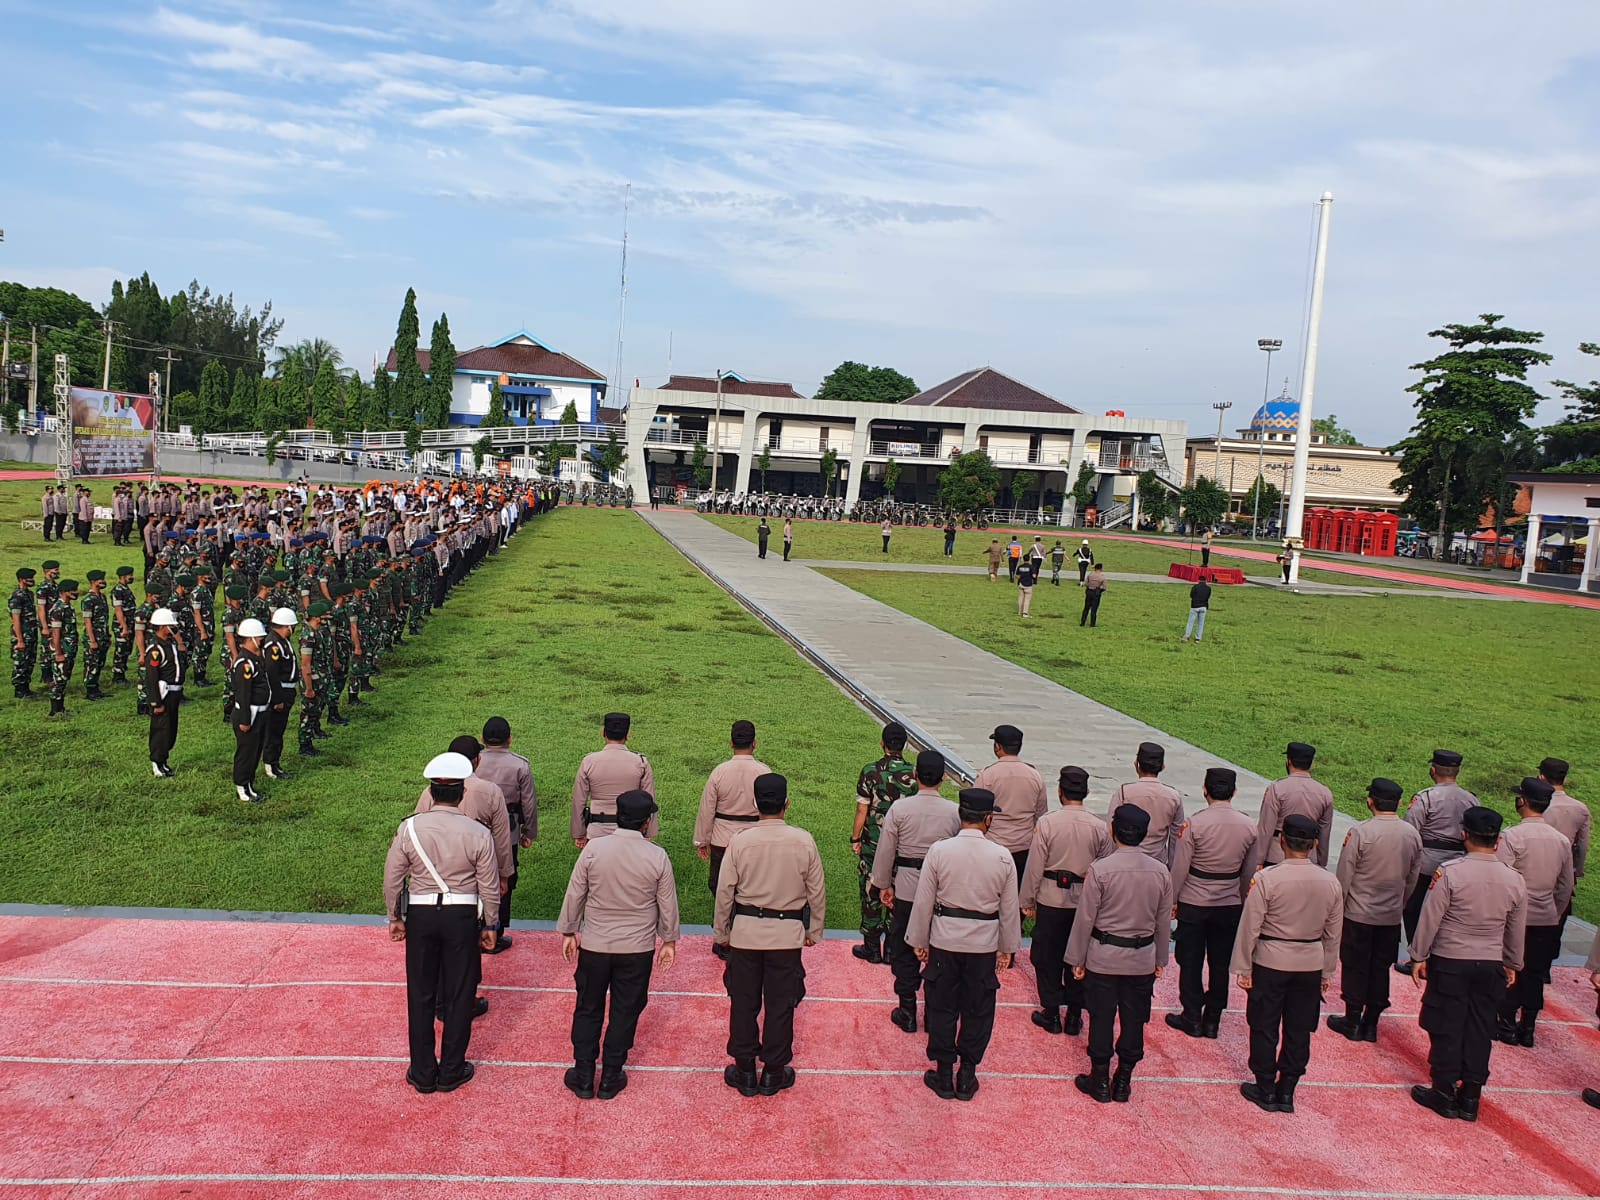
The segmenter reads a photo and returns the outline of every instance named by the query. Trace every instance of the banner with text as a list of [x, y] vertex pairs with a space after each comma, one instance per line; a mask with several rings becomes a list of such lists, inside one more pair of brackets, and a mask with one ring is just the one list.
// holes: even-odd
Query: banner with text
[[73, 476], [123, 476], [145, 474], [153, 471], [155, 465], [156, 403], [152, 396], [73, 387], [71, 391], [72, 469]]

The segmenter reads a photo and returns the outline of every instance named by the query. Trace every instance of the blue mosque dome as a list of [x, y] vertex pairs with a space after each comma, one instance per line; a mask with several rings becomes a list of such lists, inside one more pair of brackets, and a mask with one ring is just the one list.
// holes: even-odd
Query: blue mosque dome
[[1286, 390], [1279, 396], [1259, 408], [1252, 419], [1249, 428], [1251, 434], [1259, 436], [1264, 435], [1270, 440], [1281, 440], [1297, 432], [1300, 409], [1299, 402], [1288, 395]]

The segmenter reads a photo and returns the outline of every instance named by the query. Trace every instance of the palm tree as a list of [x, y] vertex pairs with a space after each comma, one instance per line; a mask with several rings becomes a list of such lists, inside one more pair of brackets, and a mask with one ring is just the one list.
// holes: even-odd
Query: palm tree
[[323, 362], [329, 362], [336, 370], [342, 366], [342, 354], [332, 343], [322, 338], [304, 339], [290, 346], [279, 347], [273, 373], [280, 376], [289, 365], [298, 365], [304, 379], [314, 379]]

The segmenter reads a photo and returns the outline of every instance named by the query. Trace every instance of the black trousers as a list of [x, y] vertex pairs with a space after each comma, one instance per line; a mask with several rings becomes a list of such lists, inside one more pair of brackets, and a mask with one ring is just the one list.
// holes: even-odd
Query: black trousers
[[277, 768], [283, 749], [285, 735], [293, 708], [292, 699], [281, 710], [270, 706], [264, 715], [265, 721], [261, 759], [266, 763]]
[[1259, 1083], [1278, 1078], [1291, 1084], [1303, 1076], [1309, 1063], [1312, 1036], [1318, 1021], [1321, 999], [1321, 971], [1288, 972], [1255, 964], [1251, 970], [1252, 986], [1247, 995], [1246, 1017], [1249, 1028], [1249, 1067]]
[[1080, 627], [1086, 623], [1091, 627], [1095, 627], [1097, 623], [1097, 615], [1104, 589], [1086, 589], [1084, 599], [1084, 605], [1080, 621]]
[[605, 1028], [603, 1066], [620, 1066], [624, 1064], [633, 1045], [638, 1021], [647, 1003], [654, 958], [653, 951], [617, 954], [593, 952], [580, 948], [575, 976], [577, 999], [572, 1022], [571, 1034], [575, 1062], [594, 1063], [599, 1056], [608, 995], [610, 999], [610, 1019]]
[[1011, 581], [1015, 580], [1020, 559], [1007, 557], [1008, 571], [1008, 577]]
[[[413, 905], [408, 911], [405, 937], [409, 1042], [412, 1078], [422, 1085], [457, 1079], [463, 1072], [471, 1030], [473, 1006], [481, 973], [476, 907]], [[436, 1010], [443, 1012], [442, 1042], [435, 1057], [434, 1022]]]
[[1417, 879], [1407, 899], [1403, 913], [1403, 923], [1408, 945], [1414, 939], [1422, 908], [1428, 892], [1431, 881], [1431, 875], [1421, 875]]
[[921, 966], [913, 949], [904, 941], [914, 903], [910, 900], [903, 899], [896, 895], [886, 936], [885, 949], [894, 980], [894, 989], [902, 1007], [914, 1008], [918, 991], [921, 985]]
[[1517, 975], [1516, 985], [1509, 989], [1500, 1010], [1500, 1015], [1508, 1019], [1514, 1018], [1520, 1010], [1530, 1021], [1543, 1009], [1546, 975], [1560, 951], [1561, 925], [1539, 926], [1529, 924], [1525, 930], [1524, 968]]
[[765, 535], [758, 538], [758, 557], [763, 559], [767, 556], [768, 539]]
[[890, 539], [890, 535], [883, 535], [882, 540], [882, 552], [886, 554], [888, 550]]
[[503, 933], [510, 930], [512, 896], [517, 882], [519, 866], [519, 851], [518, 838], [523, 827], [515, 821], [513, 825], [514, 830], [512, 844], [512, 872], [502, 888], [499, 909], [499, 926]]
[[249, 718], [249, 708], [235, 709], [230, 722], [235, 738], [235, 750], [233, 760], [232, 782], [236, 785], [253, 785], [262, 750], [267, 718], [267, 712], [262, 712], [250, 721], [247, 730], [240, 731], [241, 718]]
[[180, 704], [180, 694], [174, 693], [168, 696], [162, 706], [163, 712], [155, 712], [156, 697], [152, 697], [148, 743], [151, 762], [165, 766], [169, 755], [177, 740]]
[[968, 953], [945, 950], [935, 946], [930, 948], [925, 974], [926, 1000], [927, 1058], [939, 1064], [954, 1064], [958, 1057], [964, 1065], [975, 1067], [982, 1059], [993, 1033], [999, 983], [994, 952]]
[[1021, 881], [1026, 869], [1030, 850], [1012, 851], [1011, 855], [1014, 861], [1019, 890]]
[[1179, 995], [1183, 1016], [1190, 1020], [1218, 1021], [1227, 1004], [1229, 989], [1229, 962], [1242, 913], [1242, 905], [1210, 907], [1181, 903], [1177, 907], [1177, 922], [1174, 943], [1174, 956], [1179, 968]]
[[[1056, 1012], [1063, 1004], [1080, 1010], [1084, 1003], [1082, 982], [1075, 979], [1065, 961], [1065, 951], [1076, 916], [1076, 908], [1051, 907], [1041, 903], [1037, 906], [1030, 958], [1035, 971], [1039, 1001], [1042, 1008]], [[1040, 886], [1053, 887], [1055, 882], [1047, 880]]]
[[1452, 1089], [1458, 1082], [1482, 1085], [1488, 1080], [1490, 1055], [1495, 1033], [1495, 1017], [1505, 998], [1506, 984], [1500, 961], [1447, 959], [1435, 956], [1428, 959], [1428, 975], [1418, 1024], [1430, 1035], [1429, 1067], [1434, 1085], [1442, 1089]]
[[1349, 1015], [1371, 1022], [1390, 1006], [1390, 984], [1393, 966], [1397, 958], [1401, 929], [1400, 925], [1378, 926], [1347, 920], [1343, 923], [1340, 948], [1341, 994]]
[[726, 851], [726, 847], [713, 845], [709, 847], [708, 872], [708, 887], [714, 897], [716, 893], [720, 878], [721, 867]]
[[783, 544], [783, 561], [790, 561], [790, 556], [792, 548], [792, 539], [784, 539]]
[[1144, 1055], [1144, 1029], [1150, 1018], [1155, 975], [1112, 975], [1089, 972], [1083, 982], [1085, 1003], [1090, 1019], [1088, 1050], [1091, 1061], [1096, 1064], [1109, 1063], [1114, 1050], [1120, 1061], [1130, 1066], [1140, 1061]]
[[1084, 584], [1090, 564], [1088, 562], [1078, 561], [1078, 570], [1080, 586]]
[[1202, 568], [1208, 568], [1211, 551], [1209, 547], [1203, 547], [1201, 551], [1202, 557]]
[[724, 984], [730, 998], [730, 1028], [727, 1051], [736, 1061], [749, 1062], [759, 1057], [766, 1066], [775, 1070], [792, 1062], [794, 1011], [804, 994], [805, 973], [800, 949], [759, 951], [730, 947], [724, 970]]

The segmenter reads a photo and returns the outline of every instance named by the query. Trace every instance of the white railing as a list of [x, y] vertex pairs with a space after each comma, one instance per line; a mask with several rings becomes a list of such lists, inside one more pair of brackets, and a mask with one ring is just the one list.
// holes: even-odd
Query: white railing
[[1180, 489], [1184, 486], [1183, 478], [1172, 469], [1163, 453], [1122, 454], [1112, 451], [1101, 450], [1097, 466], [1102, 470], [1141, 474], [1147, 470], [1154, 470], [1159, 477], [1174, 487]]
[[806, 438], [781, 435], [777, 437], [769, 437], [765, 444], [765, 449], [773, 453], [819, 455], [831, 448], [837, 450], [850, 444], [849, 440], [841, 441], [834, 441], [817, 438]]
[[899, 461], [917, 459], [943, 460], [953, 457], [961, 452], [959, 446], [944, 447], [939, 443], [921, 443], [871, 440], [869, 444], [868, 455], [878, 457], [891, 457]]
[[1127, 503], [1116, 503], [1100, 511], [1097, 516], [1097, 526], [1102, 529], [1109, 529], [1128, 523], [1131, 516], [1131, 505]]
[[[647, 431], [646, 440], [648, 445], [661, 445], [690, 447], [702, 444], [713, 448], [713, 441], [708, 433], [656, 427]], [[730, 430], [725, 428], [720, 430], [714, 448], [737, 451], [741, 445], [741, 431], [737, 428]]]

